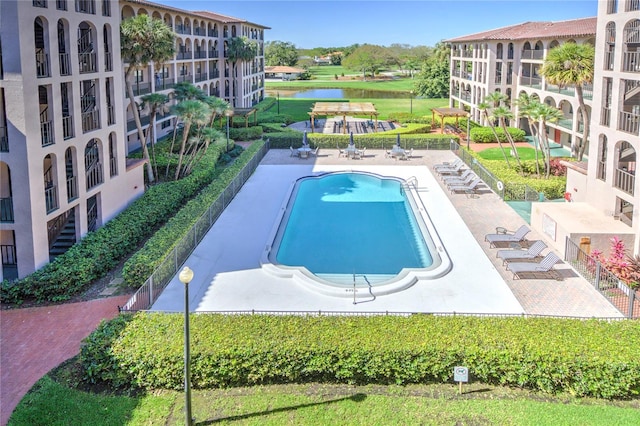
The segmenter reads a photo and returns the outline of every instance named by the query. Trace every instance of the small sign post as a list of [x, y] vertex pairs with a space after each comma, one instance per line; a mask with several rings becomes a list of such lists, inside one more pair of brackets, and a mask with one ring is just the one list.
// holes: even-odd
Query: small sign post
[[455, 367], [454, 368], [454, 381], [460, 382], [459, 383], [459, 394], [462, 394], [462, 383], [464, 382], [468, 382], [468, 368], [466, 367], [461, 366], [457, 366]]

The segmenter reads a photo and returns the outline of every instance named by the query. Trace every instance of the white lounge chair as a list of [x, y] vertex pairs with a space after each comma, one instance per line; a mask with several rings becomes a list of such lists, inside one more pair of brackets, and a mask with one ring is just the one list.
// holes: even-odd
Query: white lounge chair
[[461, 182], [466, 181], [469, 176], [474, 177], [475, 175], [471, 169], [467, 169], [460, 175], [442, 175], [441, 177], [442, 181], [446, 184], [449, 184], [455, 182]]
[[562, 260], [554, 253], [550, 252], [539, 262], [513, 262], [507, 264], [507, 270], [513, 272], [513, 279], [520, 278], [520, 274], [528, 272], [534, 273], [539, 272], [549, 272], [553, 267], [557, 263]]
[[526, 259], [534, 259], [540, 255], [541, 253], [547, 246], [543, 241], [539, 240], [531, 245], [527, 250], [520, 249], [516, 249], [498, 250], [496, 256], [502, 259], [504, 264], [508, 262]]
[[409, 152], [405, 151], [406, 157], [407, 159], [412, 158], [412, 153], [413, 155], [414, 148], [412, 148], [408, 151]]
[[453, 193], [467, 192], [468, 193], [472, 192], [475, 193], [479, 184], [482, 182], [480, 178], [476, 177], [472, 181], [467, 184], [458, 184], [448, 185], [448, 189]]
[[462, 161], [461, 163], [456, 165], [456, 166], [448, 168], [440, 168], [436, 169], [436, 172], [440, 175], [457, 175], [463, 172], [465, 164]]
[[525, 236], [531, 231], [526, 225], [522, 225], [522, 226], [512, 233], [501, 233], [489, 234], [485, 235], [485, 241], [489, 242], [491, 247], [495, 247], [495, 243], [505, 242], [508, 243], [515, 243], [520, 242], [525, 240]]
[[455, 161], [451, 162], [444, 162], [439, 164], [435, 164], [433, 167], [434, 170], [436, 170], [440, 168], [451, 168], [457, 166], [457, 165], [462, 163], [462, 160], [458, 158]]

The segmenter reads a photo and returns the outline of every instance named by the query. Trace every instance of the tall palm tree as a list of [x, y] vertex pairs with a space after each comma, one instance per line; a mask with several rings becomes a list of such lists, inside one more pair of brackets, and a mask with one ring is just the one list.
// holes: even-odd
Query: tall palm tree
[[180, 102], [186, 100], [198, 100], [203, 101], [207, 96], [205, 92], [201, 89], [197, 87], [190, 82], [186, 82], [177, 83], [174, 87], [174, 95], [177, 101]]
[[493, 103], [488, 100], [490, 99], [486, 98], [483, 102], [479, 103], [477, 107], [481, 112], [485, 118], [485, 120], [489, 125], [500, 148], [506, 163], [508, 167], [510, 167], [510, 163], [503, 146], [497, 133], [492, 119], [489, 113], [492, 107]]
[[244, 62], [252, 60], [257, 56], [257, 43], [249, 39], [245, 36], [240, 37], [231, 37], [228, 42], [226, 55], [228, 60], [232, 63], [232, 89], [231, 98], [232, 96], [231, 105], [233, 106], [237, 106], [237, 86], [236, 82], [237, 78], [237, 62]]
[[537, 119], [538, 123], [538, 133], [545, 156], [545, 176], [547, 179], [550, 175], [550, 149], [548, 137], [546, 129], [546, 124], [550, 122], [556, 122], [562, 118], [563, 118], [563, 113], [558, 109], [543, 103], [542, 103], [535, 109], [534, 115]]
[[524, 174], [524, 170], [522, 166], [516, 146], [512, 136], [509, 132], [506, 124], [507, 120], [511, 120], [514, 116], [510, 109], [504, 106], [500, 106], [493, 109], [492, 113], [492, 117], [497, 118], [502, 129], [511, 147], [511, 153], [516, 159], [519, 168], [522, 174]]
[[154, 62], [158, 68], [165, 62], [174, 56], [175, 50], [174, 42], [175, 34], [163, 21], [152, 18], [145, 14], [141, 14], [125, 20], [120, 24], [122, 61], [127, 64], [125, 75], [125, 83], [131, 109], [142, 146], [143, 155], [147, 162], [147, 176], [149, 182], [153, 182], [155, 179], [146, 144], [139, 113], [135, 100], [131, 77], [136, 70], [146, 68], [150, 62]]
[[526, 92], [522, 92], [515, 103], [517, 105], [520, 117], [526, 118], [529, 129], [534, 143], [534, 147], [536, 167], [536, 174], [540, 176], [539, 159], [538, 157], [540, 146], [537, 135], [537, 109], [540, 103], [536, 98], [529, 96]]
[[182, 164], [187, 142], [189, 138], [192, 125], [194, 124], [198, 125], [206, 121], [208, 117], [209, 111], [207, 105], [200, 101], [196, 100], [187, 100], [174, 105], [173, 112], [181, 120], [184, 125], [182, 131], [182, 139], [179, 154], [178, 163], [174, 178], [176, 181], [181, 175]]
[[229, 103], [223, 99], [213, 96], [209, 96], [204, 99], [204, 102], [210, 107], [211, 111], [211, 116], [209, 126], [213, 126], [216, 118], [223, 115], [226, 111], [230, 109]]
[[155, 133], [156, 118], [158, 113], [164, 114], [169, 111], [167, 104], [169, 101], [169, 96], [161, 93], [153, 93], [141, 97], [143, 108], [148, 107], [150, 112], [150, 121], [145, 137], [145, 144], [150, 143], [151, 149], [151, 159], [155, 175], [158, 176], [157, 163], [155, 155], [155, 145], [157, 141], [156, 131]]
[[595, 50], [593, 46], [589, 44], [578, 44], [571, 42], [567, 42], [556, 47], [550, 50], [539, 72], [549, 83], [561, 86], [571, 86], [575, 87], [575, 93], [581, 110], [582, 118], [584, 125], [582, 141], [579, 146], [572, 146], [572, 151], [576, 156], [579, 161], [581, 161], [588, 142], [589, 130], [589, 113], [584, 102], [583, 85], [592, 83], [594, 75], [594, 64]]

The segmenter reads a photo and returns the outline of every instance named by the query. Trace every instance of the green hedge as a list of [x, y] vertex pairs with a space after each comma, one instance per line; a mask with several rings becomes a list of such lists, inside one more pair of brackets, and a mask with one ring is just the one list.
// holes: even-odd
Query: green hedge
[[249, 141], [259, 139], [262, 137], [263, 132], [263, 128], [260, 126], [252, 126], [250, 127], [246, 127], [230, 128], [229, 131], [230, 138], [234, 140], [245, 141]]
[[150, 238], [146, 242], [144, 246], [128, 259], [123, 268], [123, 277], [126, 284], [132, 287], [140, 287], [177, 244], [182, 239], [213, 203], [246, 164], [254, 157], [256, 153], [263, 145], [263, 141], [256, 141], [240, 155], [232, 165], [220, 172], [216, 178], [194, 198], [181, 208], [177, 206], [174, 211], [179, 210], [171, 219]]
[[[470, 129], [470, 140], [477, 143], [495, 143], [496, 141], [494, 133], [490, 127], [475, 127]], [[515, 142], [526, 141], [525, 137], [526, 135], [524, 131], [516, 128], [508, 127], [507, 129]], [[501, 128], [496, 128], [495, 130], [501, 142], [508, 142], [503, 129]]]
[[[413, 134], [403, 133], [401, 136], [401, 143], [403, 147], [419, 149], [450, 149], [450, 140], [460, 141], [457, 137], [450, 135]], [[374, 134], [354, 135], [354, 143], [359, 147], [366, 147], [370, 149], [390, 149], [397, 141], [397, 134], [386, 133]], [[333, 134], [307, 133], [309, 143], [313, 147], [319, 147], [322, 149], [336, 149], [337, 146], [345, 147], [349, 144], [350, 136], [343, 134]], [[280, 149], [286, 149], [291, 146], [298, 149], [302, 144], [302, 133], [283, 132], [279, 133], [268, 133], [271, 148]]]
[[[428, 315], [363, 317], [235, 315], [200, 314], [191, 316], [192, 385], [196, 388], [208, 388], [262, 384], [315, 382], [359, 384], [402, 384], [452, 381], [453, 366], [468, 366], [471, 381], [526, 388], [549, 393], [568, 392], [574, 395], [607, 398], [627, 398], [640, 394], [640, 359], [636, 350], [640, 345], [640, 328], [635, 321], [608, 321], [513, 317], [509, 318], [441, 317]], [[106, 382], [116, 387], [183, 389], [183, 316], [176, 314], [140, 313], [103, 323], [83, 343], [80, 356], [85, 379], [92, 382]]]
[[178, 181], [159, 184], [151, 187], [138, 199], [117, 216], [96, 231], [89, 233], [65, 253], [27, 277], [13, 282], [3, 281], [0, 296], [3, 303], [18, 304], [31, 299], [38, 301], [64, 301], [79, 293], [94, 281], [103, 277], [109, 272], [125, 257], [136, 250], [141, 243], [168, 220], [185, 201], [196, 194], [201, 188], [211, 182], [214, 176], [215, 165], [220, 155], [219, 147], [211, 146], [204, 157], [195, 167], [191, 175]]

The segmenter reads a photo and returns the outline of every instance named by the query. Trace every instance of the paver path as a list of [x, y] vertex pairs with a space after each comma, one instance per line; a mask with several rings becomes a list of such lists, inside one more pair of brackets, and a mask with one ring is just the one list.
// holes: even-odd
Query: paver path
[[15, 407], [30, 388], [49, 371], [64, 361], [78, 354], [81, 341], [95, 329], [102, 319], [110, 319], [118, 315], [118, 306], [122, 306], [131, 296], [124, 295], [82, 302], [51, 306], [0, 311], [0, 424], [6, 425], [11, 414]]

